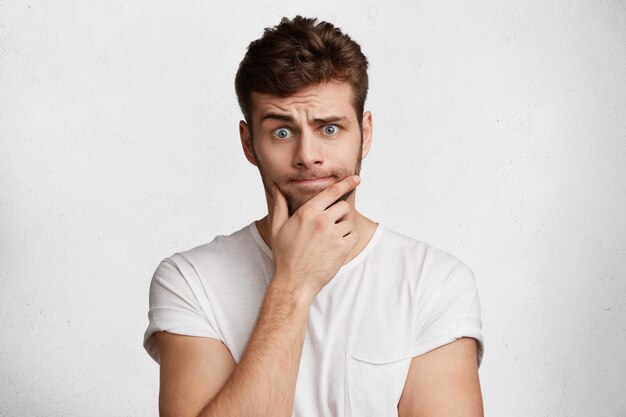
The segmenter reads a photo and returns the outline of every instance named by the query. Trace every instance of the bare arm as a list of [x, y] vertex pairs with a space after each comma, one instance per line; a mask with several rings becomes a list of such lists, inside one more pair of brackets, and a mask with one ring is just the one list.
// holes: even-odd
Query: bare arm
[[161, 357], [160, 413], [162, 417], [184, 416], [290, 416], [293, 405], [294, 390], [308, 315], [308, 305], [304, 299], [299, 299], [276, 282], [269, 287], [254, 331], [239, 366], [222, 342], [208, 338], [175, 335], [162, 332], [156, 335]]
[[477, 348], [475, 340], [470, 338], [462, 338], [412, 359], [408, 375], [398, 407], [398, 417], [483, 417], [483, 407], [477, 365], [476, 354]]
[[[276, 272], [268, 289], [255, 327], [239, 364], [233, 366], [234, 362], [220, 342], [204, 338], [192, 338], [180, 343], [179, 336], [162, 336], [158, 338], [162, 367], [161, 378], [160, 409], [162, 417], [184, 416], [213, 417], [247, 416], [288, 417], [292, 415], [296, 381], [310, 306], [315, 296], [334, 275], [358, 241], [358, 236], [352, 232], [352, 223], [346, 216], [350, 208], [346, 202], [332, 203], [359, 183], [354, 178], [347, 178], [325, 190], [305, 204], [289, 219], [287, 215], [287, 207], [283, 195], [275, 189], [275, 206], [271, 220], [272, 248]], [[175, 381], [182, 381], [186, 388], [180, 389]], [[200, 381], [195, 383], [184, 381]]]
[[160, 354], [160, 380], [159, 411], [161, 416], [194, 416], [198, 414], [204, 405], [214, 397], [216, 393], [220, 391], [228, 379], [236, 365], [235, 361], [226, 346], [220, 341], [212, 338], [187, 336], [157, 331], [154, 335]]

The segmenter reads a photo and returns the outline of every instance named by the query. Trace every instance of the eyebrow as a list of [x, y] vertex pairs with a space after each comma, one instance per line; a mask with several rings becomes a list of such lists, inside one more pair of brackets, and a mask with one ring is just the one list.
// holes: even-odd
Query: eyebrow
[[264, 115], [261, 119], [261, 123], [262, 123], [266, 120], [277, 120], [290, 122], [294, 122], [294, 120], [292, 116], [283, 114], [273, 113], [269, 112]]
[[327, 124], [339, 122], [345, 122], [347, 121], [347, 117], [343, 116], [336, 116], [332, 115], [334, 116], [330, 116], [323, 118], [317, 118], [313, 119], [314, 124]]
[[[295, 121], [293, 117], [289, 115], [269, 112], [262, 116], [261, 123], [262, 123], [266, 120], [277, 120], [289, 122], [293, 123]], [[331, 116], [319, 118], [314, 118], [312, 123], [320, 125], [347, 121], [347, 117], [341, 116], [331, 115]]]

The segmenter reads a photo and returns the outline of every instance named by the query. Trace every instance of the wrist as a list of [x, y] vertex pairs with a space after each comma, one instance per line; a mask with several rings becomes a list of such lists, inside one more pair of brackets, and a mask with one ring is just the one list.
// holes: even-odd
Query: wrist
[[309, 309], [317, 293], [316, 291], [304, 285], [294, 282], [294, 281], [289, 274], [280, 273], [276, 273], [273, 278], [268, 288], [268, 292], [271, 291], [281, 297], [285, 297], [294, 304], [297, 309], [299, 307]]

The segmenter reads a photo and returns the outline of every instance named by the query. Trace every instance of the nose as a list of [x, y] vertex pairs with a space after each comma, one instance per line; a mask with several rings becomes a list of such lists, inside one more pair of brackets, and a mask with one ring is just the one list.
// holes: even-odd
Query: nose
[[296, 147], [294, 155], [293, 163], [295, 167], [308, 169], [316, 165], [320, 165], [324, 163], [322, 144], [320, 140], [311, 132], [306, 129], [301, 132], [301, 133], [296, 143]]

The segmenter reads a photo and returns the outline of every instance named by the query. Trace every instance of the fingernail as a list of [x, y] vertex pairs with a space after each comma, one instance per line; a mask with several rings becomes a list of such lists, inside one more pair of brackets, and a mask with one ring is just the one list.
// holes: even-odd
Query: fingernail
[[355, 182], [359, 183], [360, 181], [360, 177], [358, 175], [354, 175], [353, 178]]

